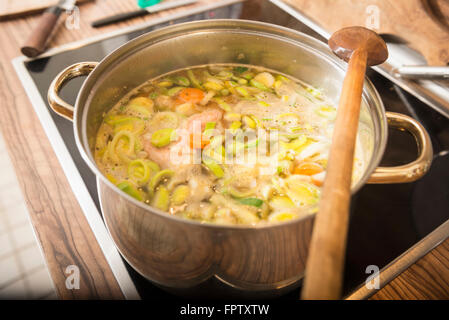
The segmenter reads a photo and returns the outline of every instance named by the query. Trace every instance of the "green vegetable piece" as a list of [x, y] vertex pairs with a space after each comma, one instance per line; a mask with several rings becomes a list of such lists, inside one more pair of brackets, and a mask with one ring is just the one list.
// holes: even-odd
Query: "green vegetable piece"
[[117, 185], [118, 188], [137, 200], [139, 201], [143, 201], [143, 197], [140, 191], [130, 183], [126, 181], [123, 181]]
[[203, 84], [203, 85], [206, 89], [214, 91], [221, 91], [223, 88], [223, 86], [215, 82], [211, 81], [208, 81]]
[[161, 129], [154, 132], [151, 138], [151, 142], [154, 146], [159, 147], [163, 147], [169, 144], [172, 140], [172, 136], [175, 131], [175, 129], [169, 128], [164, 128], [166, 129]]
[[[122, 130], [116, 134], [113, 139], [110, 143], [108, 148], [110, 148], [108, 152], [112, 159], [117, 162], [121, 160], [125, 162], [129, 162], [128, 156], [134, 153], [136, 145], [136, 139], [135, 135], [131, 132], [126, 130]], [[126, 150], [122, 150], [118, 152], [117, 147], [118, 143], [122, 139], [127, 142]]]
[[172, 97], [173, 96], [174, 96], [180, 91], [185, 88], [183, 87], [174, 87], [172, 88], [167, 91], [167, 95]]
[[288, 139], [291, 140], [295, 139], [301, 136], [303, 134], [299, 133], [280, 133], [279, 135]]
[[286, 77], [282, 75], [277, 75], [275, 79], [280, 81], [289, 82], [290, 80]]
[[127, 122], [137, 120], [139, 120], [139, 118], [126, 115], [107, 115], [104, 119], [105, 122], [110, 125], [114, 126]]
[[173, 84], [173, 82], [172, 81], [168, 79], [165, 79], [157, 83], [157, 86], [165, 88], [171, 87]]
[[263, 204], [264, 201], [260, 199], [256, 198], [246, 198], [242, 199], [237, 200], [242, 204], [256, 207], [260, 208]]
[[273, 196], [269, 202], [270, 207], [274, 208], [275, 209], [286, 209], [286, 208], [290, 209], [295, 208], [295, 205], [291, 199], [285, 196]]
[[286, 189], [285, 190], [286, 195], [297, 205], [313, 205], [318, 203], [320, 193], [320, 189], [314, 185], [310, 183], [297, 179], [295, 175], [288, 177], [285, 185]]
[[142, 119], [135, 117], [131, 118], [125, 119], [122, 121], [118, 121], [117, 123], [113, 125], [114, 129], [114, 133], [117, 133], [121, 131], [126, 130], [131, 132], [135, 134], [139, 134], [143, 132], [145, 129], [145, 123]]
[[237, 86], [238, 85], [237, 82], [233, 81], [225, 81], [225, 86], [228, 88], [232, 88]]
[[148, 127], [161, 128], [177, 128], [179, 124], [179, 116], [177, 113], [168, 111], [162, 111], [164, 112], [159, 112], [155, 113], [151, 120], [151, 121], [148, 125], [150, 126]]
[[265, 87], [270, 88], [272, 87], [275, 81], [274, 77], [268, 72], [260, 72], [256, 77], [255, 75], [254, 80], [264, 85]]
[[307, 143], [307, 137], [303, 134], [302, 134], [297, 138], [295, 139], [290, 142], [285, 142], [281, 141], [280, 144], [281, 147], [287, 150], [293, 150], [297, 151]]
[[168, 211], [170, 199], [169, 192], [164, 186], [160, 186], [156, 192], [153, 199], [152, 204], [155, 207], [163, 211]]
[[244, 77], [243, 78], [249, 81], [250, 80], [254, 77], [254, 74], [250, 72], [246, 72], [240, 76]]
[[230, 71], [223, 70], [219, 72], [217, 76], [224, 80], [226, 80], [230, 79], [233, 75]]
[[248, 68], [247, 67], [237, 66], [238, 67], [234, 67], [233, 70], [235, 72], [240, 74], [248, 70]]
[[188, 76], [190, 80], [193, 85], [194, 86], [199, 89], [203, 89], [203, 86], [202, 88], [201, 84], [195, 76], [192, 70], [188, 70], [187, 72], [187, 76]]
[[152, 170], [150, 167], [149, 162], [148, 160], [141, 159], [138, 159], [131, 161], [128, 166], [128, 175], [138, 183], [136, 184], [142, 185], [146, 183], [147, 183], [150, 178], [150, 177]]
[[164, 179], [168, 179], [172, 177], [174, 175], [174, 171], [169, 169], [165, 169], [158, 172], [152, 177], [148, 186], [149, 189], [154, 190]]
[[249, 82], [245, 79], [243, 78], [239, 78], [241, 79], [238, 79], [238, 84], [243, 85], [247, 84]]
[[337, 110], [332, 106], [324, 105], [322, 106], [321, 106], [317, 109], [315, 111], [318, 115], [324, 118], [331, 120], [335, 120], [337, 112]]
[[244, 97], [248, 97], [249, 95], [248, 91], [245, 88], [241, 87], [237, 87], [234, 89], [238, 92], [237, 93]]
[[216, 102], [219, 106], [219, 107], [223, 109], [224, 111], [229, 112], [231, 111], [231, 109], [230, 105], [225, 102], [224, 101], [223, 99], [216, 97], [211, 99]]
[[232, 122], [230, 126], [230, 130], [233, 132], [238, 129], [241, 128], [242, 124], [243, 123], [239, 121], [236, 121]]
[[259, 101], [258, 104], [259, 106], [264, 107], [270, 107], [270, 104], [266, 103], [268, 102], [263, 101]]
[[250, 81], [250, 85], [258, 89], [265, 91], [269, 90], [268, 89], [266, 86], [259, 82], [253, 79], [251, 80]]
[[277, 172], [278, 174], [282, 174], [286, 175], [289, 174], [292, 166], [292, 162], [288, 160], [284, 160], [280, 161], [279, 165], [277, 168]]
[[149, 94], [149, 96], [152, 100], [153, 99], [157, 98], [159, 94], [157, 92], [153, 92]]
[[252, 129], [255, 129], [257, 126], [256, 122], [250, 117], [245, 115], [246, 116], [243, 116], [242, 120], [244, 124], [248, 127]]
[[241, 114], [237, 113], [225, 113], [224, 115], [224, 119], [227, 121], [240, 121], [241, 117], [242, 117]]
[[186, 185], [178, 185], [173, 191], [171, 197], [171, 203], [174, 205], [180, 205], [184, 203], [189, 196], [190, 194], [190, 188]]
[[203, 163], [217, 178], [221, 178], [224, 176], [224, 172], [221, 166], [214, 160], [210, 158], [205, 157], [204, 159], [203, 157]]
[[245, 192], [243, 192], [231, 186], [230, 185], [227, 189], [227, 191], [232, 197], [237, 198], [246, 198], [254, 194], [254, 190], [250, 190]]
[[216, 122], [207, 122], [205, 126], [205, 130], [204, 130], [203, 134], [207, 137], [211, 136], [213, 134], [213, 130], [215, 129]]
[[205, 130], [207, 130], [214, 129], [216, 125], [216, 122], [207, 122], [205, 126]]
[[181, 86], [188, 87], [190, 84], [190, 82], [188, 78], [181, 76], [179, 76], [175, 78], [174, 82], [179, 85]]
[[154, 173], [158, 172], [159, 170], [160, 172], [160, 168], [158, 164], [150, 160], [146, 160], [147, 163], [149, 167], [152, 171]]
[[151, 116], [153, 112], [152, 111], [148, 106], [138, 105], [129, 105], [127, 108], [129, 111], [137, 113], [144, 116], [149, 117]]
[[321, 99], [322, 95], [321, 91], [312, 87], [307, 87], [306, 90], [307, 91], [312, 94], [315, 98]]

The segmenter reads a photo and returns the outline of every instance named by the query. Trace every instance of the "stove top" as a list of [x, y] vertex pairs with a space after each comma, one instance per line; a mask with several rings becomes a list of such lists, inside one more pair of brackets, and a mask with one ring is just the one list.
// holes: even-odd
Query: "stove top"
[[[362, 287], [369, 274], [365, 272], [368, 265], [374, 265], [385, 271], [403, 254], [418, 243], [422, 243], [449, 219], [449, 133], [449, 120], [427, 106], [372, 70], [368, 70], [368, 75], [379, 92], [387, 110], [409, 115], [420, 121], [429, 132], [434, 147], [435, 157], [429, 173], [422, 179], [414, 183], [387, 185], [366, 185], [353, 197], [351, 209], [352, 213], [348, 238], [344, 287], [345, 296], [353, 293], [358, 287]], [[44, 57], [29, 61], [23, 57], [16, 58], [13, 62], [46, 132], [49, 137], [74, 192], [127, 298], [160, 299], [174, 299], [171, 295], [158, 288], [135, 272], [125, 261], [120, 258], [107, 234], [101, 217], [95, 177], [81, 158], [75, 145], [72, 123], [60, 117], [51, 111], [46, 101], [47, 90], [53, 78], [68, 65], [82, 61], [99, 61], [117, 47], [142, 34], [172, 24], [202, 19], [239, 18], [269, 22], [301, 31], [323, 40], [318, 34], [271, 2], [251, 0], [243, 2], [236, 0], [226, 0], [189, 12], [185, 11], [182, 16], [161, 19], [145, 26], [135, 28], [94, 40], [87, 40], [75, 46], [50, 50]], [[405, 132], [390, 130], [387, 149], [381, 165], [397, 165], [411, 161], [416, 157], [417, 149], [413, 137]], [[60, 94], [67, 101], [73, 104], [84, 78], [78, 78], [68, 83]], [[279, 299], [297, 299], [299, 291], [295, 291]], [[418, 253], [416, 260], [432, 248], [432, 243], [427, 243], [426, 248]], [[440, 233], [438, 237], [445, 237], [449, 235]]]

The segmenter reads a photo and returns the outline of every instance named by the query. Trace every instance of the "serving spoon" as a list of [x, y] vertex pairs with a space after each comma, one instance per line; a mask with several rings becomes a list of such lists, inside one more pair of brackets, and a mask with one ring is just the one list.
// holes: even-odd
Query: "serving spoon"
[[348, 27], [335, 32], [328, 41], [328, 45], [338, 57], [348, 62], [348, 66], [340, 98], [330, 151], [329, 160], [318, 212], [315, 219], [313, 231], [306, 268], [306, 274], [302, 294], [302, 299], [337, 299], [341, 297], [343, 273], [349, 215], [353, 162], [364, 80], [367, 66], [373, 66], [383, 63], [388, 57], [387, 46], [380, 36], [373, 31], [362, 27]]

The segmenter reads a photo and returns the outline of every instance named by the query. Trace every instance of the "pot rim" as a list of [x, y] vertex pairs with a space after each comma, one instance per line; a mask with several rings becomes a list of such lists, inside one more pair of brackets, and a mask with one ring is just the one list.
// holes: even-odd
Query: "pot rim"
[[[213, 20], [200, 20], [172, 25], [146, 33], [131, 40], [120, 46], [103, 58], [85, 80], [82, 85], [76, 99], [73, 123], [75, 142], [83, 160], [98, 178], [110, 188], [135, 205], [149, 212], [154, 213], [164, 218], [171, 219], [175, 221], [201, 227], [209, 227], [217, 229], [236, 229], [241, 230], [275, 228], [295, 224], [314, 217], [316, 213], [311, 213], [300, 218], [276, 223], [253, 225], [219, 225], [208, 222], [201, 222], [172, 215], [137, 200], [127, 194], [118, 188], [103, 175], [89, 154], [85, 127], [87, 112], [87, 108], [79, 108], [83, 96], [87, 97], [82, 101], [86, 104], [90, 93], [88, 89], [93, 89], [92, 79], [97, 78], [111, 65], [122, 58], [124, 54], [145, 44], [163, 41], [184, 34], [210, 31], [214, 29], [224, 30], [232, 30], [238, 32], [252, 32], [279, 38], [283, 40], [304, 45], [310, 45], [300, 40], [306, 40], [315, 46], [309, 47], [314, 53], [322, 54], [322, 58], [327, 58], [342, 70], [346, 70], [346, 64], [336, 57], [324, 43], [304, 33], [285, 27], [263, 22], [239, 19], [215, 19]], [[351, 187], [351, 194], [356, 193], [367, 181], [380, 162], [384, 153], [388, 136], [387, 121], [384, 106], [379, 94], [370, 80], [365, 75], [365, 80], [362, 99], [370, 106], [375, 105], [375, 110], [370, 109], [370, 117], [377, 116], [378, 124], [379, 144], [373, 149], [373, 153], [363, 175], [355, 185]], [[376, 132], [376, 121], [372, 119]], [[298, 37], [294, 39], [288, 35]], [[81, 132], [83, 136], [79, 137]]]

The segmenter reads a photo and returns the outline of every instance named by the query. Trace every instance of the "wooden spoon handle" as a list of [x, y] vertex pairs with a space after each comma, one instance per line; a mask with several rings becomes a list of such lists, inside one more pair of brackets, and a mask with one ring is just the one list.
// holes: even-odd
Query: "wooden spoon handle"
[[339, 299], [341, 295], [343, 272], [348, 224], [352, 174], [355, 145], [358, 126], [361, 100], [367, 61], [367, 53], [365, 49], [359, 49], [354, 51], [350, 59], [346, 76], [343, 85], [334, 129], [332, 145], [330, 150], [329, 163], [321, 197], [319, 211], [315, 219], [315, 223], [306, 266], [306, 275], [302, 295], [302, 299]]
[[22, 45], [21, 51], [24, 55], [30, 57], [34, 57], [44, 52], [48, 38], [52, 32], [61, 13], [61, 8], [55, 6], [46, 10], [42, 15], [37, 26], [33, 31], [23, 46]]

